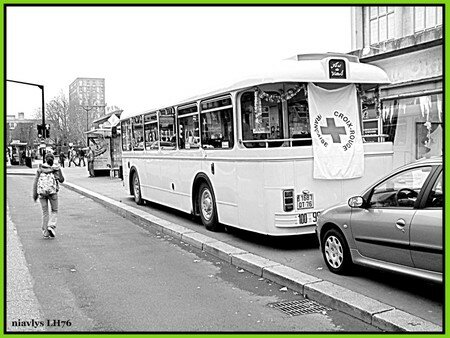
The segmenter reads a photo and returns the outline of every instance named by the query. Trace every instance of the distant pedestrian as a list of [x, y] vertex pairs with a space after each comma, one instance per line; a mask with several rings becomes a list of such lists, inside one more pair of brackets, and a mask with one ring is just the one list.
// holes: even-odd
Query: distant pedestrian
[[66, 167], [65, 166], [65, 155], [63, 151], [61, 151], [59, 155], [59, 161], [62, 168]]
[[88, 162], [88, 167], [89, 177], [95, 177], [94, 165], [94, 161], [95, 157], [92, 147], [93, 146], [89, 147], [87, 158]]
[[[58, 198], [59, 184], [65, 181], [60, 166], [54, 163], [54, 155], [49, 153], [45, 158], [45, 162], [38, 168], [33, 185], [33, 198], [35, 203], [39, 197], [42, 209], [42, 230], [44, 238], [55, 237], [56, 233], [56, 226], [58, 210]], [[51, 211], [49, 214], [49, 208], [48, 204], [50, 203]]]
[[86, 165], [85, 160], [85, 152], [82, 147], [82, 149], [80, 149], [79, 154], [79, 164], [77, 165], [81, 166], [81, 162], [83, 162], [83, 167], [87, 166]]
[[77, 165], [75, 161], [75, 160], [77, 156], [76, 150], [72, 148], [69, 152], [69, 161], [68, 166], [71, 167], [71, 163], [75, 164], [74, 165], [74, 166], [78, 166]]

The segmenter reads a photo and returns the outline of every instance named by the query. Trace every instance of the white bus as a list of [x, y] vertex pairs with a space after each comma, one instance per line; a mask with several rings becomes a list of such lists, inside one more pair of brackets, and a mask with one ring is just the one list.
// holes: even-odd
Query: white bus
[[[309, 115], [308, 84], [332, 90], [355, 84], [359, 93], [389, 82], [386, 73], [377, 67], [360, 63], [354, 56], [327, 53], [303, 55], [281, 62], [279, 66], [267, 68], [259, 76], [246, 79], [229, 87], [167, 106], [159, 107], [139, 113], [123, 113], [121, 117], [123, 178], [125, 187], [139, 205], [148, 200], [199, 216], [206, 229], [218, 232], [224, 225], [264, 234], [278, 236], [314, 233], [317, 219], [321, 210], [359, 192], [366, 186], [392, 169], [392, 142], [367, 142], [363, 144], [365, 169], [362, 177], [351, 179], [314, 179], [313, 174], [314, 157], [311, 134], [312, 130]], [[337, 77], [330, 67], [338, 61]], [[361, 100], [353, 103], [360, 106]], [[383, 135], [371, 135], [378, 138]]]

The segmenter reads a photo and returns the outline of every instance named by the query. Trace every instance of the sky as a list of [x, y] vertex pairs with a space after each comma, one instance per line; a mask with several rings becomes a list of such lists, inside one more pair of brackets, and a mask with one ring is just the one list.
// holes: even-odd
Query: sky
[[[62, 93], [68, 98], [68, 86], [78, 77], [96, 77], [105, 78], [105, 94], [107, 106], [117, 106], [127, 111], [142, 111], [157, 107], [161, 103], [174, 104], [179, 100], [231, 84], [239, 80], [242, 75], [266, 64], [304, 53], [340, 52], [345, 53], [351, 51], [351, 28], [350, 7], [338, 6], [251, 6], [247, 7], [227, 6], [115, 6], [102, 7], [84, 6], [18, 6], [6, 8], [6, 35], [7, 79], [45, 85], [45, 103]], [[24, 112], [26, 118], [33, 118], [41, 106], [41, 90], [37, 87], [7, 82], [7, 114], [17, 116], [17, 112]]]

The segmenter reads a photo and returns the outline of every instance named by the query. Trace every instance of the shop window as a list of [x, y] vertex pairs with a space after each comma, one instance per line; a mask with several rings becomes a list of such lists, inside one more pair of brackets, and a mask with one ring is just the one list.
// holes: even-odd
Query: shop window
[[126, 120], [121, 123], [122, 141], [122, 150], [124, 151], [128, 151], [132, 150], [132, 146], [131, 127], [131, 122], [130, 120]]
[[154, 149], [158, 149], [158, 131], [157, 116], [156, 112], [152, 112], [152, 113], [144, 115], [144, 134], [145, 148], [148, 150]]
[[144, 133], [142, 120], [142, 116], [137, 116], [132, 118], [132, 144], [133, 150], [143, 150], [144, 148]]
[[282, 103], [271, 98], [278, 97], [280, 93], [272, 92], [265, 92], [258, 90], [259, 91], [246, 92], [241, 95], [241, 110], [242, 132], [243, 145], [248, 148], [275, 147], [281, 146], [283, 141], [274, 142], [274, 141], [283, 139]]
[[171, 150], [175, 149], [176, 145], [175, 124], [174, 108], [167, 108], [159, 111], [159, 147], [162, 149]]
[[198, 149], [200, 146], [199, 118], [198, 113], [198, 109], [197, 105], [190, 105], [192, 106], [183, 107], [178, 109], [178, 145], [179, 149]]
[[232, 149], [234, 144], [233, 127], [233, 113], [232, 102], [230, 97], [223, 98], [202, 102], [201, 107], [202, 108], [201, 115], [201, 144], [204, 149]]
[[386, 140], [393, 142], [394, 148], [394, 156], [397, 156], [408, 163], [424, 157], [439, 156], [443, 154], [443, 125], [442, 94], [435, 94], [416, 97], [382, 101], [381, 116], [383, 127], [383, 133], [388, 135]]

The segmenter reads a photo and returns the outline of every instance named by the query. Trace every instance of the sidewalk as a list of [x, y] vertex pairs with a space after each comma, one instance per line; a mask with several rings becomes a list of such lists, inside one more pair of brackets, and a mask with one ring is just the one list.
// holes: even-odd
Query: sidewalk
[[[125, 195], [120, 179], [107, 177], [89, 178], [85, 167], [77, 167], [64, 170], [66, 178], [64, 186], [91, 198], [123, 216], [137, 221], [172, 236], [228, 262], [233, 265], [280, 284], [300, 293], [305, 297], [313, 300], [360, 319], [384, 331], [411, 332], [442, 332], [442, 327], [378, 301], [335, 284], [318, 278], [293, 268], [246, 251], [224, 242], [162, 219], [134, 207], [124, 204], [121, 200]], [[9, 167], [6, 174], [27, 175], [34, 175], [36, 170], [24, 167]]]
[[7, 251], [6, 255], [7, 265], [7, 272], [6, 289], [7, 293], [6, 304], [6, 320], [5, 327], [8, 332], [12, 332], [16, 331], [21, 332], [28, 331], [32, 332], [41, 331], [45, 331], [39, 308], [39, 303], [33, 290], [33, 281], [27, 265], [22, 247], [16, 228], [10, 217], [8, 206], [6, 212], [6, 243]]

